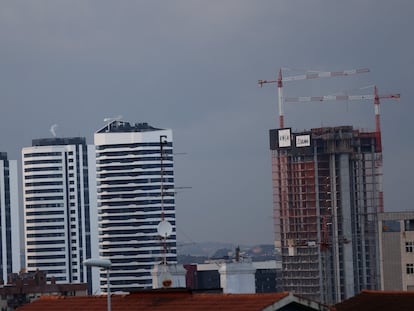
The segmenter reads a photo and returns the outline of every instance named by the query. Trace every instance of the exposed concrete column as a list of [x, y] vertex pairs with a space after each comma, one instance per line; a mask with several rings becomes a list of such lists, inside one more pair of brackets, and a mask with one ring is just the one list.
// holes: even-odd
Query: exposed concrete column
[[342, 236], [340, 237], [338, 242], [342, 248], [343, 272], [343, 276], [344, 288], [345, 290], [343, 299], [347, 299], [355, 295], [355, 285], [354, 281], [355, 277], [354, 274], [356, 270], [354, 266], [354, 259], [352, 237], [352, 213], [351, 208], [352, 208], [350, 184], [351, 184], [349, 172], [350, 171], [349, 162], [349, 154], [342, 154], [340, 157], [340, 186], [342, 214], [341, 225]]

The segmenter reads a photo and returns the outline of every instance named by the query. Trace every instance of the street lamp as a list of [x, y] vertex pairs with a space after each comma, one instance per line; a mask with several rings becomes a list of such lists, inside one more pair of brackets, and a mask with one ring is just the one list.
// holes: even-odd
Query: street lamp
[[111, 303], [110, 282], [110, 274], [109, 272], [112, 264], [110, 260], [102, 259], [88, 259], [83, 262], [84, 267], [85, 266], [90, 267], [99, 267], [97, 268], [105, 269], [107, 273], [107, 311], [111, 311]]

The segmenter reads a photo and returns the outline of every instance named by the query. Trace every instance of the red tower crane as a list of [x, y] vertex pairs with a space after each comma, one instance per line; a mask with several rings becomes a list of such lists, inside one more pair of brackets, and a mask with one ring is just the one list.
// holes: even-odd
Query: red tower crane
[[378, 95], [378, 88], [374, 85], [374, 94], [368, 95], [332, 95], [322, 96], [300, 97], [292, 97], [284, 98], [285, 102], [315, 102], [322, 101], [345, 100], [374, 100], [375, 125], [376, 141], [376, 152], [381, 152], [382, 150], [381, 140], [380, 117], [379, 104], [380, 106], [380, 99], [400, 99], [400, 94], [394, 94]]
[[[330, 95], [324, 96], [302, 97], [297, 97], [285, 98], [285, 102], [315, 102], [319, 101], [342, 100], [374, 100], [375, 124], [375, 136], [376, 140], [375, 149], [376, 153], [381, 153], [382, 149], [381, 137], [380, 120], [380, 110], [379, 112], [380, 99], [400, 99], [400, 94], [394, 94], [378, 95], [378, 88], [374, 85], [374, 94], [368, 95]], [[383, 213], [384, 207], [384, 203], [383, 192], [381, 188], [379, 191], [379, 211]], [[382, 158], [379, 154], [379, 158], [377, 160], [377, 166], [380, 171], [382, 170]]]
[[346, 76], [356, 74], [369, 72], [369, 68], [364, 68], [360, 69], [354, 69], [341, 71], [323, 72], [312, 73], [308, 73], [301, 75], [292, 76], [286, 77], [282, 77], [282, 69], [279, 69], [279, 72], [277, 80], [258, 80], [259, 87], [263, 87], [264, 84], [272, 84], [277, 83], [278, 91], [278, 98], [279, 120], [279, 127], [282, 128], [284, 127], [283, 102], [284, 101], [283, 94], [283, 82], [310, 79], [329, 77], [333, 77]]

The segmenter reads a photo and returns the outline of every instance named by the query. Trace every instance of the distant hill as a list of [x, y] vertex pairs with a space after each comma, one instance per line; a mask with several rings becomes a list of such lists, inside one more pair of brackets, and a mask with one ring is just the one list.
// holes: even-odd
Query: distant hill
[[177, 253], [180, 255], [185, 255], [212, 257], [218, 249], [229, 249], [231, 250], [236, 248], [238, 246], [229, 243], [215, 242], [188, 243], [180, 244], [178, 241], [177, 246]]
[[[235, 252], [237, 245], [233, 245], [229, 243], [213, 242], [204, 242], [200, 243], [195, 243], [183, 244], [177, 243], [177, 252], [178, 262], [182, 264], [197, 263], [202, 263], [206, 260], [211, 259], [231, 259], [235, 257]], [[276, 254], [273, 244], [265, 244], [261, 245], [253, 245], [255, 246], [240, 245], [241, 257], [249, 258], [253, 261], [261, 261], [278, 259], [280, 255]]]

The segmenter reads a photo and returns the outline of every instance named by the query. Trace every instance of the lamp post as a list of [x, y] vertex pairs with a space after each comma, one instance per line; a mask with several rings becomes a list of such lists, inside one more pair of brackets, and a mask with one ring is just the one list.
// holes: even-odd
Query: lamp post
[[110, 269], [112, 264], [110, 260], [102, 259], [88, 259], [83, 262], [84, 266], [91, 267], [99, 267], [97, 268], [105, 269], [107, 273], [107, 311], [111, 311], [111, 303], [110, 282]]

